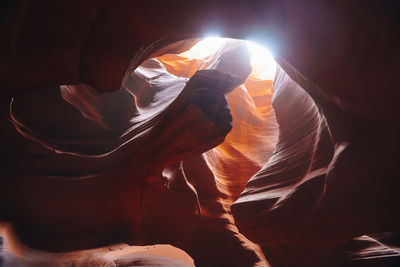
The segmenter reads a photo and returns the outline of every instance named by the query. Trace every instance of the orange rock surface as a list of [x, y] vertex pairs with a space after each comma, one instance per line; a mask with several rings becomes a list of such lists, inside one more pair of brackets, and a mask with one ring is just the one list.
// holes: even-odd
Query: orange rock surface
[[[16, 234], [14, 254], [18, 247], [31, 252], [21, 257], [23, 264], [29, 264], [36, 258], [55, 260], [57, 253], [80, 250], [79, 254], [92, 259], [98, 256], [123, 257], [106, 251], [106, 247], [119, 242], [128, 254], [140, 246], [168, 244], [178, 248], [164, 247], [173, 254], [181, 249], [191, 256], [196, 266], [366, 266], [399, 265], [399, 187], [398, 170], [400, 93], [398, 89], [400, 5], [394, 0], [370, 1], [353, 0], [323, 1], [308, 0], [212, 1], [127, 1], [123, 0], [57, 1], [5, 1], [0, 6], [0, 74], [1, 94], [0, 101], [2, 153], [0, 184], [0, 220], [11, 224]], [[275, 79], [253, 60], [245, 48], [247, 38], [269, 46], [278, 64]], [[211, 31], [229, 39], [212, 54], [204, 55], [195, 49], [200, 39]], [[140, 260], [168, 263], [172, 257], [147, 258], [139, 251]], [[117, 264], [127, 264], [125, 258]]]

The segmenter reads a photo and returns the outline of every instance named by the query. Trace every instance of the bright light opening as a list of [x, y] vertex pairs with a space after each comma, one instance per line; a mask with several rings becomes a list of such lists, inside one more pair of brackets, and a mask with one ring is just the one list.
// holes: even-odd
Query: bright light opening
[[251, 63], [254, 74], [259, 78], [265, 80], [273, 80], [275, 76], [277, 64], [271, 53], [267, 48], [260, 45], [254, 42], [250, 41], [246, 41], [249, 52], [251, 56]]
[[224, 43], [228, 40], [230, 39], [226, 38], [223, 38], [216, 36], [209, 36], [200, 41], [189, 50], [189, 51], [185, 52], [185, 56], [188, 56], [192, 58], [196, 58], [198, 59], [206, 57], [211, 55], [216, 52], [221, 48], [223, 47]]
[[[275, 75], [277, 65], [271, 53], [267, 48], [260, 45], [252, 41], [245, 41], [249, 51], [251, 58], [250, 58], [252, 69], [252, 76], [258, 79], [265, 80], [273, 80]], [[228, 38], [223, 38], [216, 36], [209, 36], [200, 41], [188, 51], [184, 52], [183, 55], [190, 58], [202, 59], [211, 55], [219, 50], [223, 48], [224, 44], [233, 40]]]

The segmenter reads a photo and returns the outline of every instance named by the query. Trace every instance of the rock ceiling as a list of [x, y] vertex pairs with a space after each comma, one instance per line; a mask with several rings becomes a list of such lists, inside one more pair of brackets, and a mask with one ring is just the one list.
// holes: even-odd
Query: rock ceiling
[[[281, 0], [269, 1], [195, 1], [190, 5], [183, 1], [70, 1], [21, 1], [3, 4], [0, 28], [3, 37], [0, 69], [2, 85], [1, 109], [2, 173], [0, 179], [1, 259], [5, 265], [18, 266], [75, 264], [79, 266], [310, 266], [342, 265], [395, 266], [399, 263], [399, 181], [397, 172], [400, 96], [397, 79], [400, 60], [399, 16], [400, 8], [396, 1], [337, 1], [333, 2]], [[278, 64], [274, 78], [264, 75], [252, 61], [244, 40], [249, 37], [270, 46]], [[191, 49], [209, 29], [217, 29], [228, 40], [211, 54], [195, 58]]]

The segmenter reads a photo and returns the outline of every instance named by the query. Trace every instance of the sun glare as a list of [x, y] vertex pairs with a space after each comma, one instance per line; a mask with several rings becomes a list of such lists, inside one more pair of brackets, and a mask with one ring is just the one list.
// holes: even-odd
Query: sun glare
[[[260, 45], [252, 41], [245, 41], [247, 45], [250, 56], [251, 65], [253, 70], [251, 75], [259, 79], [266, 80], [273, 80], [275, 75], [276, 67], [277, 65], [271, 53], [267, 48]], [[198, 59], [206, 57], [216, 52], [223, 47], [224, 43], [232, 39], [217, 37], [219, 36], [209, 36], [200, 41], [188, 51], [184, 52], [185, 56]]]
[[214, 37], [207, 37], [200, 41], [194, 46], [189, 50], [197, 54], [207, 56], [215, 52], [222, 47], [222, 46], [226, 40], [226, 38]]
[[271, 52], [267, 48], [260, 45], [254, 42], [250, 41], [246, 41], [249, 52], [251, 56], [251, 64], [253, 69], [253, 73], [259, 78], [265, 80], [274, 80], [277, 64]]

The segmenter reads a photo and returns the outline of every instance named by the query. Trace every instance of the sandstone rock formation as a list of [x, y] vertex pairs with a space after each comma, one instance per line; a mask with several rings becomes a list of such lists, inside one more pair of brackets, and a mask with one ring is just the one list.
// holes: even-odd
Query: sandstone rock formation
[[193, 260], [185, 252], [170, 245], [138, 246], [129, 246], [125, 244], [116, 244], [106, 247], [88, 250], [54, 253], [35, 250], [20, 244], [13, 231], [11, 226], [3, 223], [0, 227], [0, 233], [5, 239], [4, 243], [0, 252], [1, 258], [0, 264], [3, 266], [174, 266], [189, 267], [194, 266]]
[[[2, 40], [0, 52], [2, 167], [0, 181], [0, 220], [11, 224], [16, 234], [15, 247], [3, 246], [23, 264], [32, 264], [36, 254], [42, 260], [58, 260], [56, 255], [65, 255], [82, 264], [87, 260], [97, 265], [106, 264], [105, 258], [124, 266], [134, 257], [135, 264], [192, 264], [179, 248], [189, 254], [197, 266], [278, 266], [395, 265], [399, 263], [399, 181], [397, 172], [400, 96], [398, 88], [400, 7], [397, 1], [317, 1], [313, 0], [231, 1], [144, 1], [52, 1], [21, 0], [2, 2], [0, 25]], [[251, 38], [272, 48], [278, 65], [274, 81], [258, 77], [242, 42], [230, 40], [219, 50], [204, 58], [191, 58], [187, 51], [209, 30], [217, 30], [222, 36], [238, 39]], [[143, 256], [140, 246], [170, 243], [173, 247], [162, 247], [183, 255], [179, 263], [164, 254], [159, 258]], [[107, 247], [120, 243], [128, 257], [107, 252]], [[29, 254], [18, 256], [18, 247]], [[69, 260], [47, 264], [65, 264]]]

